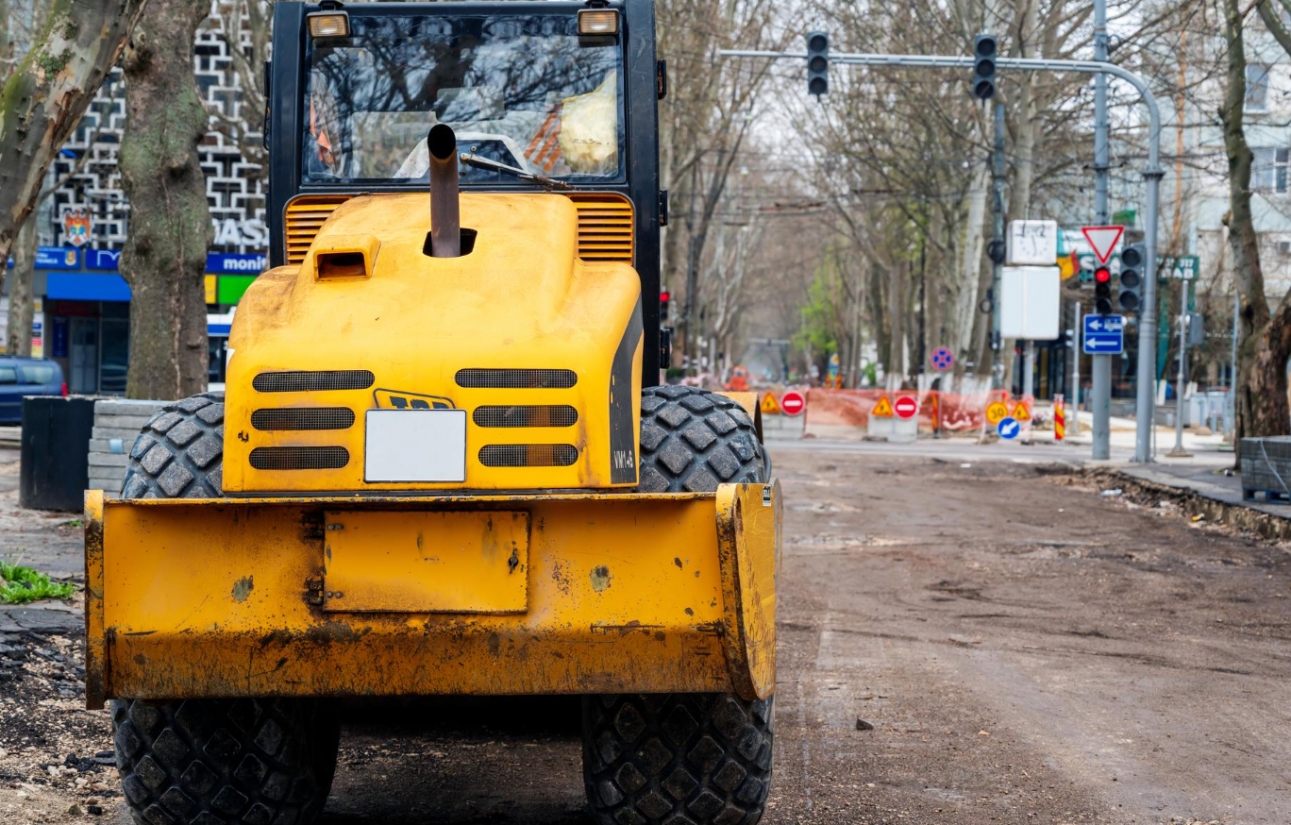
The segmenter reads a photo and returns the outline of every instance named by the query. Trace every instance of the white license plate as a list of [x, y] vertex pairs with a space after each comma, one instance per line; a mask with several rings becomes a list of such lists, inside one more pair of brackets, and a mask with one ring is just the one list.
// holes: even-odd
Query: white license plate
[[365, 481], [370, 482], [464, 482], [466, 457], [466, 410], [368, 410], [366, 414]]

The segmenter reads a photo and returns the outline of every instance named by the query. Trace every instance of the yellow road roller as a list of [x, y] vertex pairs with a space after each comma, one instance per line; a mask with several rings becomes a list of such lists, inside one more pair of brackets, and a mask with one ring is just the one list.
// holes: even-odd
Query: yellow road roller
[[752, 825], [763, 813], [772, 770], [775, 610], [781, 500], [761, 439], [757, 397], [658, 384], [670, 345], [659, 316], [659, 237], [668, 209], [658, 178], [657, 102], [666, 92], [665, 64], [656, 59], [652, 0], [353, 4], [276, 4], [267, 121], [271, 266], [244, 294], [233, 321], [225, 392], [181, 399], [152, 418], [132, 446], [123, 490], [86, 493], [87, 697], [91, 709], [110, 705], [124, 795], [137, 822], [152, 825], [304, 825], [324, 808], [339, 745], [336, 700], [388, 697], [579, 694], [583, 697], [584, 767], [589, 810], [600, 825]]

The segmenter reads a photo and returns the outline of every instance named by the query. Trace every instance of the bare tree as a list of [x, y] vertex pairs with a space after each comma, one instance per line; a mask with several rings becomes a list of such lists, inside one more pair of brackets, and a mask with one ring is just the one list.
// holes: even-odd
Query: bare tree
[[[1227, 52], [1227, 90], [1220, 113], [1228, 162], [1230, 211], [1226, 217], [1234, 283], [1239, 296], [1239, 332], [1237, 358], [1236, 437], [1284, 435], [1291, 431], [1291, 411], [1288, 407], [1286, 365], [1291, 353], [1291, 292], [1285, 295], [1275, 311], [1270, 313], [1251, 206], [1251, 178], [1253, 155], [1246, 139], [1243, 124], [1247, 93], [1246, 79], [1245, 28], [1250, 6], [1243, 7], [1239, 0], [1223, 0], [1224, 36]], [[1291, 55], [1291, 38], [1268, 0], [1255, 4], [1266, 26]]]
[[220, 0], [218, 21], [237, 79], [240, 96], [238, 100], [222, 109], [213, 106], [208, 110], [215, 122], [215, 128], [225, 133], [234, 141], [246, 162], [256, 164], [263, 176], [268, 168], [268, 154], [263, 141], [266, 98], [264, 68], [270, 57], [274, 0]]
[[34, 40], [34, 45], [6, 80], [0, 100], [0, 262], [6, 259], [22, 225], [35, 207], [46, 172], [59, 149], [78, 125], [79, 120], [115, 62], [126, 39], [141, 16], [146, 0], [52, 0], [45, 26]]
[[665, 0], [658, 5], [659, 55], [669, 61], [670, 89], [661, 106], [661, 185], [670, 192], [674, 217], [664, 239], [662, 281], [681, 293], [683, 305], [677, 351], [697, 356], [688, 340], [695, 338], [706, 247], [733, 169], [738, 168], [739, 155], [752, 127], [755, 101], [770, 77], [769, 65], [723, 60], [717, 52], [725, 48], [781, 48], [785, 39], [774, 32], [775, 4], [770, 0], [725, 0], [715, 3], [698, 0]]
[[191, 0], [153, 0], [152, 13], [139, 24], [126, 52], [124, 61], [127, 119], [119, 158], [123, 185], [131, 206], [128, 237], [121, 259], [121, 272], [131, 286], [131, 354], [127, 383], [127, 397], [173, 399], [199, 393], [206, 387], [208, 357], [203, 277], [207, 247], [213, 239], [204, 177], [196, 148], [207, 130], [207, 115], [197, 90], [192, 66], [196, 32], [209, 7]]

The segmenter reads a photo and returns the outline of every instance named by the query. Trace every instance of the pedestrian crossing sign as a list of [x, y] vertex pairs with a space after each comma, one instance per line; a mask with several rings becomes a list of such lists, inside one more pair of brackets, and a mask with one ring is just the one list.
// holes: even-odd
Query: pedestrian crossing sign
[[1031, 416], [1026, 406], [1025, 402], [1019, 402], [1015, 408], [1012, 415], [1013, 418], [1020, 422], [1031, 421]]
[[780, 414], [782, 412], [780, 406], [773, 393], [767, 393], [762, 397], [761, 404], [761, 410], [763, 414], [772, 415]]
[[894, 410], [889, 398], [885, 395], [880, 397], [877, 403], [871, 412], [871, 416], [890, 418], [894, 416]]

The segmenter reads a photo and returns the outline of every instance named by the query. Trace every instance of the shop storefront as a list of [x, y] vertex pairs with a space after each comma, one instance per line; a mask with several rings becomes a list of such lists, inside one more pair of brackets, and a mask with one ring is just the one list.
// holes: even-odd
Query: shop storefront
[[[32, 289], [38, 297], [33, 331], [33, 355], [51, 358], [61, 364], [71, 393], [114, 395], [124, 394], [129, 360], [129, 316], [130, 288], [118, 270], [119, 250], [78, 249], [73, 247], [41, 247]], [[227, 356], [227, 340], [235, 306], [267, 262], [264, 255], [255, 254], [209, 253], [205, 281], [208, 322], [211, 385], [217, 389], [223, 384]]]

